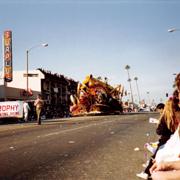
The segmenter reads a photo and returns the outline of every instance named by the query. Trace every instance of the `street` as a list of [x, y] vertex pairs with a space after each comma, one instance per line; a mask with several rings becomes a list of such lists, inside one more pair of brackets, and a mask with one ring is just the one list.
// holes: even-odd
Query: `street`
[[[143, 170], [142, 164], [146, 161], [144, 145], [148, 140], [156, 141], [155, 129], [156, 125], [149, 123], [149, 117], [158, 117], [158, 114], [152, 113], [144, 113], [142, 114], [120, 115], [98, 116], [79, 117], [53, 120], [44, 120], [40, 126], [35, 123], [10, 124], [2, 125], [0, 127], [0, 180], [12, 180], [23, 179], [34, 180], [38, 179], [49, 180], [137, 180], [136, 174]], [[141, 149], [138, 151], [133, 150], [137, 147]]]

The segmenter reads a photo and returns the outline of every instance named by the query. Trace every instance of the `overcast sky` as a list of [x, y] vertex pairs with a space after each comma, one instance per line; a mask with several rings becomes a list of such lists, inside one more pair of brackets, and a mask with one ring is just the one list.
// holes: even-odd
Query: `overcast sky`
[[[147, 92], [149, 92], [150, 99], [159, 102], [161, 98], [165, 101], [165, 92], [171, 94], [173, 90], [172, 87], [174, 77], [173, 73], [178, 73], [180, 65], [180, 31], [168, 33], [168, 29], [173, 27], [180, 28], [180, 1], [170, 0], [33, 0], [29, 1], [23, 0], [0, 0], [0, 33], [3, 35], [4, 30], [12, 30], [13, 34], [13, 70], [25, 70], [26, 64], [26, 50], [36, 45], [46, 42], [50, 45], [47, 48], [39, 47], [32, 49], [29, 54], [29, 69], [35, 69], [40, 67], [55, 73], [61, 74], [78, 81], [82, 81], [89, 73], [95, 76], [108, 77], [110, 85], [123, 84], [129, 92], [129, 87], [127, 73], [124, 67], [128, 64], [131, 68], [129, 69], [132, 82], [132, 87], [135, 101], [137, 98], [137, 94], [134, 77], [138, 77], [138, 82], [141, 98], [148, 100]], [[2, 60], [0, 64], [2, 70]]]

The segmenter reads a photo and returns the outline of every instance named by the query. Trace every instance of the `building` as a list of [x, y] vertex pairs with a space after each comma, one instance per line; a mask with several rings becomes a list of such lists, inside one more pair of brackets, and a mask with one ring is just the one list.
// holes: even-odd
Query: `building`
[[71, 79], [69, 79], [62, 75], [56, 74], [54, 74], [49, 71], [48, 71], [41, 69], [36, 69], [38, 70], [29, 71], [28, 82], [28, 93], [27, 90], [27, 77], [25, 71], [14, 71], [13, 74], [13, 81], [7, 83], [2, 80], [4, 79], [1, 79], [0, 91], [0, 101], [9, 100], [25, 100], [32, 101], [36, 99], [37, 94], [42, 94], [42, 96], [45, 101], [46, 107], [46, 111], [52, 114], [48, 116], [63, 116], [68, 113], [70, 102], [70, 97], [69, 99], [70, 94], [75, 94], [77, 89], [77, 82]]

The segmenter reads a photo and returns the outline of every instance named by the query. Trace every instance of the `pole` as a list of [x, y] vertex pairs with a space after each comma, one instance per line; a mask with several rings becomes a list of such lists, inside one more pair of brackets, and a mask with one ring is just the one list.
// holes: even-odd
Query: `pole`
[[40, 46], [46, 47], [49, 45], [46, 43], [42, 43], [44, 44], [38, 44], [34, 46], [33, 45], [30, 49], [26, 50], [26, 95], [28, 99], [29, 82], [29, 53], [31, 50]]
[[3, 79], [4, 93], [3, 92], [4, 96], [4, 101], [8, 100], [7, 99], [6, 95], [7, 93], [6, 94], [7, 86], [7, 82], [5, 80], [5, 68], [4, 70], [5, 66], [5, 62], [4, 57], [5, 59], [4, 54], [4, 34], [2, 37], [2, 47], [3, 61], [3, 70], [2, 68]]
[[28, 97], [29, 81], [28, 76], [29, 71], [28, 73], [29, 69], [29, 52], [27, 49], [26, 54], [26, 96]]
[[150, 94], [149, 96], [150, 92], [147, 92], [147, 97], [149, 102], [149, 106], [151, 104], [150, 99]]
[[133, 95], [132, 92], [131, 81], [129, 71], [127, 68], [128, 75], [128, 79], [130, 86], [131, 96], [131, 100], [134, 105]]
[[141, 100], [140, 99], [139, 87], [138, 86], [137, 80], [134, 81], [136, 81], [136, 85], [138, 94], [139, 102], [139, 104]]

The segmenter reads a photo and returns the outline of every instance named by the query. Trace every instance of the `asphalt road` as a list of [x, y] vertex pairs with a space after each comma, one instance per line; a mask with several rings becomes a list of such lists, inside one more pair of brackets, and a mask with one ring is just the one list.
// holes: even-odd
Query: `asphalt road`
[[[158, 117], [158, 114], [144, 114], [103, 116], [80, 117], [47, 121], [42, 122], [41, 126], [31, 123], [0, 125], [0, 180], [15, 180], [19, 179], [28, 180], [134, 180], [138, 179], [135, 174], [139, 172], [143, 169], [142, 165], [146, 159], [145, 155], [144, 142], [157, 140], [157, 136], [155, 134], [155, 124], [150, 124], [148, 121], [149, 117]], [[141, 149], [138, 151], [133, 150], [137, 147]]]

